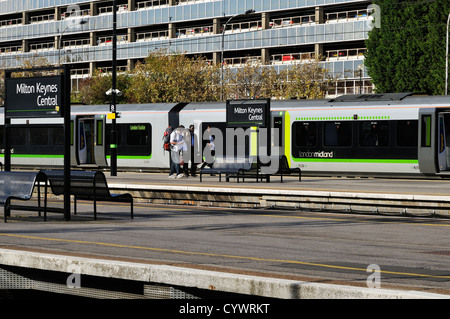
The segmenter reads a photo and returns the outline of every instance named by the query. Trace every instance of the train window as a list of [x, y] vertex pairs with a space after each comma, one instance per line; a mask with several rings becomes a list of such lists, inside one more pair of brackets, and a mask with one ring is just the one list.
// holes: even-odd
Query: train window
[[[134, 123], [132, 124], [117, 124], [116, 126], [118, 133], [118, 139], [117, 143], [118, 147], [118, 156], [147, 156], [151, 155], [151, 125], [148, 123]], [[106, 145], [110, 146], [110, 138], [111, 124], [107, 124], [106, 127], [105, 137], [105, 141]], [[110, 156], [110, 148], [106, 146], [106, 154]]]
[[53, 131], [53, 145], [63, 145], [64, 143], [64, 132], [63, 128], [54, 128]]
[[324, 126], [324, 146], [352, 146], [352, 122], [326, 122]]
[[293, 126], [293, 130], [295, 138], [296, 144], [298, 146], [315, 146], [317, 143], [317, 123], [313, 122], [295, 122]]
[[431, 132], [432, 128], [431, 121], [431, 115], [424, 115], [422, 118], [422, 126], [421, 131], [422, 129], [421, 136], [421, 146], [424, 147], [431, 147], [431, 137], [432, 133]]
[[17, 145], [24, 145], [26, 144], [25, 129], [21, 128], [17, 128], [12, 127], [9, 132], [10, 140], [10, 142], [12, 146]]
[[418, 120], [402, 120], [397, 122], [397, 145], [401, 147], [417, 147], [418, 141]]
[[149, 135], [148, 124], [129, 124], [131, 125], [127, 125], [127, 145], [147, 145], [149, 140]]
[[49, 132], [48, 128], [30, 128], [30, 145], [48, 145], [48, 142]]
[[360, 146], [367, 147], [383, 147], [388, 146], [389, 142], [389, 125], [388, 121], [365, 121], [359, 123], [359, 140]]

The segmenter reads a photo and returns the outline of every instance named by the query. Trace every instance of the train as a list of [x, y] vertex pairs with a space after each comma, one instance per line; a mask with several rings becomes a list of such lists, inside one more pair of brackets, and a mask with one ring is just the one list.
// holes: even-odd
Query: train
[[[269, 127], [278, 134], [271, 134], [268, 143], [276, 146], [279, 153], [286, 156], [291, 167], [299, 167], [303, 175], [332, 176], [400, 176], [443, 177], [450, 176], [450, 97], [419, 95], [408, 93], [396, 93], [378, 94], [345, 95], [334, 98], [311, 100], [271, 100]], [[214, 127], [225, 135], [228, 129], [225, 102], [131, 104], [117, 104], [118, 117], [116, 123], [118, 132], [117, 155], [117, 170], [122, 171], [163, 171], [169, 168], [169, 153], [163, 149], [162, 136], [167, 126], [194, 125], [201, 151], [206, 142], [205, 130], [209, 127]], [[40, 169], [62, 167], [64, 154], [63, 118], [26, 118], [11, 120], [10, 130], [11, 156], [11, 167]], [[71, 105], [71, 165], [75, 168], [108, 170], [110, 163], [110, 141], [111, 121], [108, 117], [110, 105]], [[256, 139], [251, 136], [258, 133], [256, 129], [246, 140], [245, 151], [248, 155], [254, 155]], [[0, 140], [3, 152], [4, 111], [0, 112]], [[231, 141], [223, 140], [224, 147]]]

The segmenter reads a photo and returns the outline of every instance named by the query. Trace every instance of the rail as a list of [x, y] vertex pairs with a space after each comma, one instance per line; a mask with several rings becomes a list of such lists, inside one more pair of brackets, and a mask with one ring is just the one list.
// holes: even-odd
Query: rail
[[169, 5], [169, 1], [167, 0], [152, 0], [148, 1], [138, 2], [136, 5], [136, 9], [139, 10], [144, 10], [156, 7], [165, 6]]
[[337, 60], [342, 60], [359, 59], [363, 59], [365, 54], [366, 50], [365, 48], [357, 48], [355, 49], [350, 49], [334, 50], [326, 51], [326, 56], [328, 61]]
[[55, 16], [55, 14], [46, 14], [48, 15], [44, 15], [34, 16], [30, 17], [30, 22], [31, 24], [47, 22], [52, 21], [56, 21]]
[[326, 23], [333, 23], [343, 21], [358, 20], [363, 19], [367, 19], [369, 18], [369, 14], [367, 9], [363, 9], [361, 10], [342, 11], [338, 12], [326, 13]]
[[73, 40], [69, 40], [63, 41], [63, 48], [72, 48], [81, 47], [85, 47], [90, 45], [90, 40], [88, 39], [77, 39]]
[[[91, 13], [90, 9], [84, 9], [77, 12], [76, 13], [76, 17], [80, 16], [90, 16], [91, 14]], [[71, 12], [65, 12], [61, 13], [61, 20], [69, 19], [73, 13], [73, 11], [69, 11]]]
[[16, 19], [12, 19], [4, 20], [0, 21], [0, 28], [3, 27], [15, 26], [16, 25], [22, 24], [22, 18], [18, 18]]
[[195, 27], [179, 29], [177, 31], [177, 37], [181, 38], [182, 37], [196, 36], [209, 35], [213, 34], [213, 26], [201, 26], [199, 27]]
[[0, 54], [13, 54], [22, 52], [22, 46], [9, 46], [11, 47], [6, 47], [0, 48]]
[[55, 49], [55, 42], [46, 42], [48, 43], [44, 43], [30, 44], [30, 52], [40, 51], [44, 51], [51, 50]]
[[[98, 8], [99, 15], [113, 14], [113, 6], [105, 6], [103, 7]], [[121, 13], [128, 12], [128, 5], [117, 5], [117, 9], [116, 11], [117, 13]]]
[[304, 15], [300, 16], [296, 16], [284, 18], [272, 19], [270, 23], [270, 27], [273, 28], [287, 27], [306, 24], [310, 24], [315, 23], [315, 15]]
[[168, 30], [162, 30], [164, 31], [160, 31], [144, 32], [136, 33], [136, 40], [137, 42], [146, 41], [159, 40], [168, 38], [169, 34]]
[[[99, 44], [97, 45], [108, 45], [112, 44], [113, 40], [113, 36], [105, 36], [103, 37], [98, 37], [97, 43]], [[117, 38], [117, 43], [119, 44], [127, 41], [128, 38], [127, 35], [118, 35]]]

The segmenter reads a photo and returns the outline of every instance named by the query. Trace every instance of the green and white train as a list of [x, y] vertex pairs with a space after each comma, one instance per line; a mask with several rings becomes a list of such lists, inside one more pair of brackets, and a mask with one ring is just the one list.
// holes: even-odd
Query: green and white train
[[[280, 152], [285, 155], [292, 167], [300, 167], [303, 175], [354, 176], [450, 176], [450, 96], [416, 96], [412, 94], [372, 94], [344, 96], [332, 99], [271, 101], [271, 127], [279, 130], [270, 143], [280, 146]], [[173, 126], [193, 124], [198, 137], [198, 147], [201, 151], [207, 141], [205, 131], [208, 126], [219, 128], [226, 137], [226, 102], [207, 103], [129, 104], [116, 106], [120, 116], [117, 120], [117, 128], [119, 133], [117, 166], [119, 171], [151, 171], [169, 168], [169, 156], [162, 146], [162, 135], [169, 124]], [[11, 119], [12, 168], [54, 168], [63, 165], [63, 119], [31, 119]], [[107, 119], [109, 105], [80, 106], [72, 105], [71, 163], [74, 167], [108, 169], [110, 156], [110, 130], [111, 120]], [[245, 149], [247, 153], [255, 152], [255, 140], [250, 133]], [[4, 113], [0, 112], [0, 133], [3, 137]], [[223, 148], [227, 142], [225, 137]]]

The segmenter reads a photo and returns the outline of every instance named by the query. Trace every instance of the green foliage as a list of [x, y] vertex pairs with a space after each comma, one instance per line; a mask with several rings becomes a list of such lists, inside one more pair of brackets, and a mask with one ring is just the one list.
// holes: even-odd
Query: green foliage
[[[85, 104], [89, 105], [102, 104], [106, 104], [111, 103], [111, 96], [106, 95], [106, 92], [112, 88], [112, 77], [111, 73], [103, 73], [96, 71], [93, 77], [88, 78], [80, 83], [79, 92], [73, 97], [72, 101], [76, 101]], [[116, 86], [118, 90], [124, 92], [129, 89], [130, 82], [130, 78], [129, 74], [125, 73], [118, 73], [117, 76]], [[126, 97], [122, 96], [116, 96], [116, 103], [127, 103]]]
[[450, 10], [450, 4], [449, 0], [421, 1], [378, 0], [373, 2], [381, 7], [381, 27], [372, 29], [369, 33], [369, 38], [366, 42], [367, 50], [365, 64], [378, 92], [411, 92], [433, 94], [443, 94], [445, 85], [445, 67], [446, 25], [448, 14]]
[[[166, 103], [220, 101], [222, 97], [222, 89], [224, 99], [270, 98], [280, 99], [303, 98], [323, 98], [329, 84], [334, 81], [326, 69], [321, 66], [318, 60], [299, 63], [278, 73], [272, 66], [263, 66], [250, 60], [244, 66], [236, 68], [224, 67], [224, 79], [222, 83], [222, 67], [208, 63], [204, 58], [189, 58], [181, 54], [170, 54], [165, 51], [157, 51], [151, 53], [142, 63], [138, 63], [133, 70], [124, 75], [118, 75], [118, 89], [124, 93], [119, 103]], [[97, 74], [81, 83], [77, 99], [81, 102], [87, 104], [104, 104], [111, 100], [104, 94], [111, 86], [111, 75], [106, 75]]]

